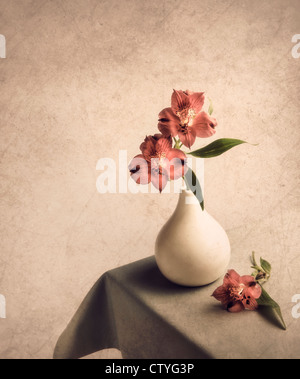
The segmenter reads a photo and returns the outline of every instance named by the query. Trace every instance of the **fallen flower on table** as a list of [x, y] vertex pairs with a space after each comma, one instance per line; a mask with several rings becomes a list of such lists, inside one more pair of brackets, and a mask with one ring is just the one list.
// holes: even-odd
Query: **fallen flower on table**
[[220, 301], [227, 311], [232, 312], [240, 312], [244, 310], [255, 310], [261, 307], [266, 307], [272, 310], [275, 314], [283, 329], [286, 330], [286, 325], [283, 318], [280, 307], [270, 296], [262, 286], [270, 279], [271, 273], [271, 264], [260, 257], [260, 264], [257, 264], [254, 253], [253, 251], [251, 260], [252, 264], [252, 268], [256, 270], [250, 275], [241, 276], [234, 270], [229, 270], [226, 274], [223, 281], [223, 285], [217, 288], [212, 295], [216, 300]]
[[256, 300], [261, 296], [262, 290], [259, 284], [255, 281], [253, 277], [248, 275], [246, 276], [241, 276], [234, 270], [229, 270], [224, 278], [223, 285], [219, 287], [214, 291], [213, 296], [223, 304], [229, 312], [239, 312], [245, 309], [254, 310], [258, 308]]

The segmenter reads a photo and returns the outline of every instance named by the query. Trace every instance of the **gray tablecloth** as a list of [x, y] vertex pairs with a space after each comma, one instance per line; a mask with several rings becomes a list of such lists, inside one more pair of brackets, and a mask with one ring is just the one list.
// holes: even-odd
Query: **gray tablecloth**
[[293, 330], [283, 331], [275, 323], [258, 313], [246, 311], [234, 315], [223, 310], [220, 305], [211, 295], [219, 282], [201, 288], [186, 288], [173, 284], [163, 277], [156, 264], [154, 256], [110, 271], [103, 275], [90, 291], [70, 323], [59, 339], [54, 354], [55, 359], [76, 359], [106, 348], [118, 348], [125, 359], [154, 359], [243, 358], [296, 358], [300, 356], [299, 334]]

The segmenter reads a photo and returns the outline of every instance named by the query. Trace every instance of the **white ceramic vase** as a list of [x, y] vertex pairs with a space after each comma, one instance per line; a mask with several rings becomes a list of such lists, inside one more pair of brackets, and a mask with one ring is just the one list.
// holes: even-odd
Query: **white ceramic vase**
[[162, 229], [157, 238], [155, 248], [155, 256], [157, 264], [162, 274], [171, 281], [177, 284], [190, 287], [207, 285], [215, 281], [225, 274], [230, 260], [231, 249], [229, 240], [225, 231], [222, 227], [206, 210], [202, 211], [198, 201], [192, 192], [185, 189], [183, 189], [180, 195], [177, 207], [174, 213]]

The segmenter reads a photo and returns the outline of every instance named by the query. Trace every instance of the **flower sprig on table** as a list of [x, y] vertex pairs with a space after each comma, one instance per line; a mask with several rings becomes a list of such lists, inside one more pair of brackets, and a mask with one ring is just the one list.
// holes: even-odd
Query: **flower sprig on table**
[[204, 147], [195, 151], [185, 153], [182, 149], [183, 146], [189, 149], [193, 146], [197, 138], [206, 138], [211, 137], [216, 133], [217, 121], [212, 115], [214, 110], [211, 99], [207, 114], [203, 109], [205, 101], [205, 96], [204, 92], [194, 92], [190, 91], [174, 90], [171, 99], [171, 107], [166, 108], [161, 111], [158, 116], [158, 128], [160, 134], [148, 135], [140, 146], [141, 154], [135, 156], [129, 165], [129, 169], [132, 179], [138, 184], [146, 185], [152, 183], [161, 193], [169, 181], [183, 178], [187, 186], [194, 193], [204, 211], [204, 201], [199, 180], [191, 168], [187, 167], [187, 154], [197, 158], [210, 158], [218, 156], [224, 153], [230, 149], [246, 142], [241, 140], [225, 138], [219, 139]]
[[272, 268], [270, 263], [262, 258], [260, 258], [260, 263], [258, 264], [255, 257], [255, 253], [253, 251], [251, 259], [252, 266], [251, 267], [255, 271], [250, 275], [241, 276], [234, 270], [229, 270], [224, 277], [223, 284], [216, 289], [212, 295], [214, 297], [221, 302], [225, 309], [229, 312], [240, 312], [244, 310], [255, 310], [261, 307], [266, 307], [272, 310], [283, 329], [286, 330], [286, 325], [279, 305], [274, 301], [263, 287], [263, 285], [271, 278], [271, 270]]

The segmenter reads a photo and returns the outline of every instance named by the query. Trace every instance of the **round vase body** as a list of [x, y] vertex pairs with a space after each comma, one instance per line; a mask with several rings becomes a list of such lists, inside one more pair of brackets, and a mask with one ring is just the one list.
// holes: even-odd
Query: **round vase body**
[[179, 201], [176, 210], [169, 220], [164, 226], [157, 237], [155, 248], [155, 256], [157, 264], [162, 274], [171, 281], [177, 284], [190, 287], [207, 285], [215, 281], [224, 275], [229, 264], [231, 251], [229, 239], [225, 231], [221, 226], [206, 210], [202, 211], [198, 201], [191, 191], [183, 190], [179, 197]]

